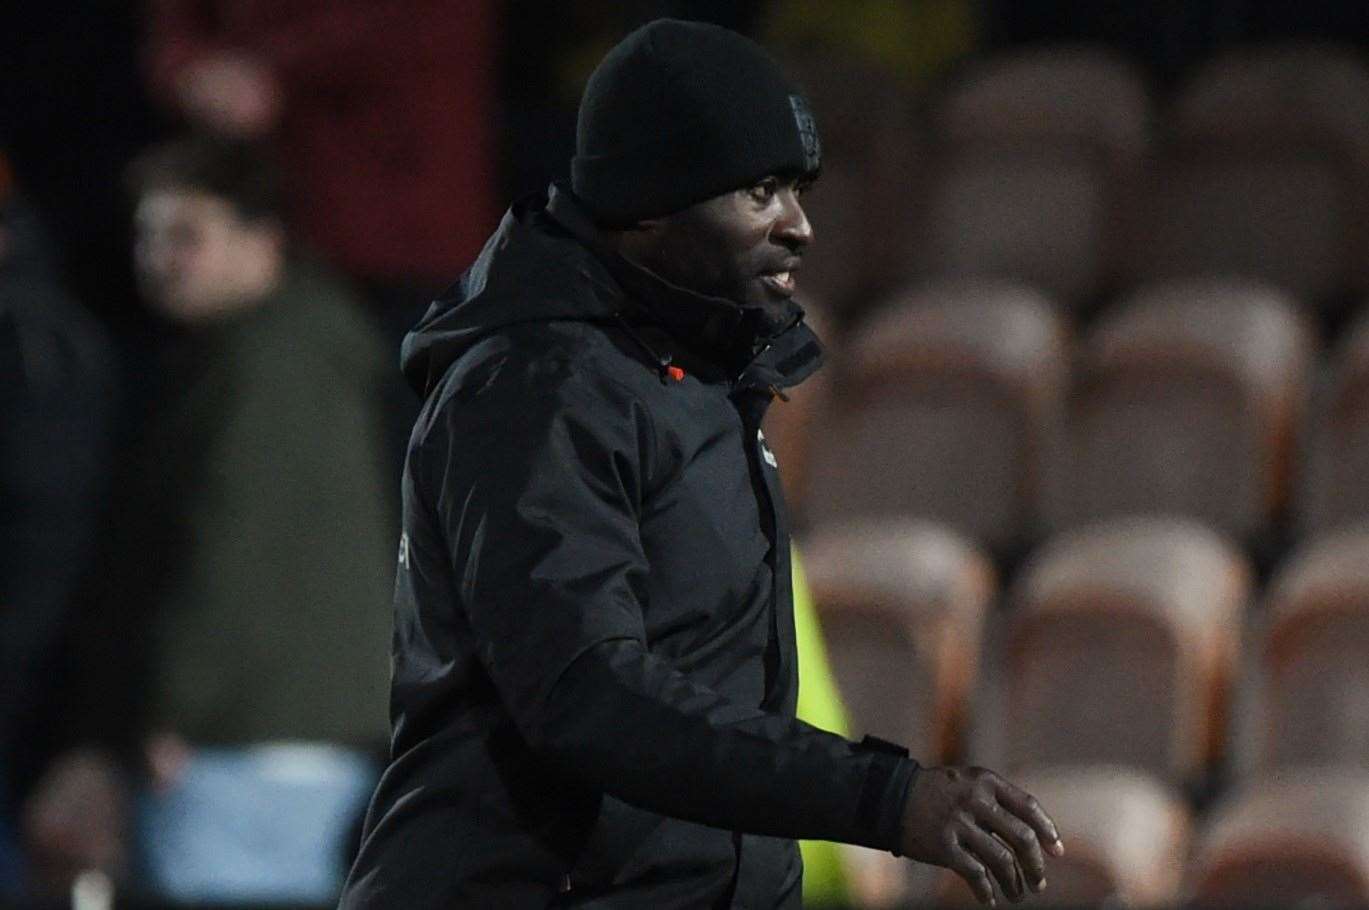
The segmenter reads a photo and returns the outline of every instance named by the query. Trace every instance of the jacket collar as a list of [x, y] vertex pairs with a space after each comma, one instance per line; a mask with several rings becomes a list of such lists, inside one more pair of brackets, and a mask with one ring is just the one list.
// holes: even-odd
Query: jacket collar
[[588, 212], [569, 190], [553, 183], [546, 207], [547, 215], [588, 248], [602, 262], [622, 290], [628, 305], [619, 316], [626, 321], [658, 325], [696, 355], [723, 369], [729, 379], [761, 384], [767, 388], [781, 389], [796, 384], [816, 370], [821, 361], [821, 347], [812, 331], [803, 323], [804, 310], [791, 300], [774, 313], [757, 308], [746, 308], [724, 298], [701, 294], [674, 284], [630, 261], [608, 246]]

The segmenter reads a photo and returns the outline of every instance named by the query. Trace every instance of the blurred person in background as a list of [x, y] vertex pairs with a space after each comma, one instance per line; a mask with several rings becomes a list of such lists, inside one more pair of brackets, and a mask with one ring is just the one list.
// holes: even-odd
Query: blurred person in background
[[[458, 270], [474, 258], [497, 219], [495, 68], [498, 3], [480, 0], [151, 0], [147, 9], [146, 67], [153, 99], [194, 127], [230, 137], [268, 139], [279, 148], [289, 182], [292, 217], [306, 242], [360, 285], [390, 347], [389, 362], [396, 363], [401, 337]], [[396, 473], [417, 406], [394, 369], [386, 377]]]
[[83, 603], [83, 626], [72, 662], [71, 748], [54, 761], [28, 802], [22, 824], [36, 886], [61, 891], [82, 868], [101, 868], [136, 889], [179, 901], [331, 900], [345, 868], [348, 839], [374, 780], [373, 753], [385, 740], [389, 592], [393, 578], [393, 485], [384, 466], [380, 380], [388, 366], [378, 336], [353, 297], [325, 269], [295, 256], [288, 240], [276, 172], [255, 148], [241, 142], [192, 137], [150, 149], [132, 166], [138, 275], [148, 304], [174, 328], [157, 366], [160, 391], [116, 493], [107, 550]]
[[788, 527], [773, 456], [759, 427], [770, 401], [817, 370], [822, 349], [793, 298], [799, 265], [814, 236], [798, 199], [822, 168], [818, 132], [803, 95], [759, 45], [718, 26], [662, 19], [633, 32], [606, 55], [584, 90], [571, 183], [514, 204], [474, 265], [405, 340], [405, 375], [426, 398], [406, 461], [395, 615], [392, 755], [367, 815], [360, 851], [343, 892], [342, 907], [797, 907], [803, 870], [794, 837], [844, 841], [951, 867], [987, 902], [995, 888], [1014, 901], [1045, 886], [1045, 854], [1063, 852], [1053, 823], [1033, 798], [984, 768], [923, 768], [901, 748], [868, 736], [858, 744], [795, 719], [798, 671]]
[[18, 858], [13, 836], [14, 809], [39, 770], [51, 732], [47, 720], [56, 706], [53, 668], [71, 616], [73, 597], [83, 573], [89, 568], [109, 491], [115, 423], [119, 407], [113, 351], [104, 329], [64, 291], [45, 232], [13, 183], [6, 159], [0, 154], [0, 788], [0, 895], [18, 889]]

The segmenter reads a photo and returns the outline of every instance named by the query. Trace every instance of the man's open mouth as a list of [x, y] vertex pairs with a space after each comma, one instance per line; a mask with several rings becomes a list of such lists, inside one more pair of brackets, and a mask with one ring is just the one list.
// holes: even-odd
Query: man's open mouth
[[768, 290], [780, 296], [789, 297], [795, 292], [796, 285], [794, 272], [790, 270], [762, 274], [761, 281]]

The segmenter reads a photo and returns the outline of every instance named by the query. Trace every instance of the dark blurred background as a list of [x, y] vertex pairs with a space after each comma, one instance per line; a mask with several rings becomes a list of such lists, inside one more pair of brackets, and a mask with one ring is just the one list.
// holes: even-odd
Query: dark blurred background
[[[1022, 776], [1073, 833], [1048, 899], [1074, 905], [1369, 903], [1369, 518], [1369, 5], [1325, 2], [1000, 2], [957, 0], [519, 2], [508, 0], [79, 0], [0, 7], [0, 851], [0, 895], [19, 905], [124, 903], [328, 905], [386, 748], [386, 646], [400, 466], [417, 403], [396, 368], [402, 334], [474, 257], [510, 202], [567, 176], [582, 85], [601, 56], [633, 27], [661, 15], [713, 21], [757, 38], [786, 63], [810, 92], [827, 152], [808, 205], [818, 241], [800, 279], [805, 305], [831, 347], [829, 369], [770, 417], [840, 695], [856, 728], [908, 743], [924, 761], [976, 761]], [[968, 898], [948, 879], [853, 850], [830, 860], [813, 905], [963, 905]]]

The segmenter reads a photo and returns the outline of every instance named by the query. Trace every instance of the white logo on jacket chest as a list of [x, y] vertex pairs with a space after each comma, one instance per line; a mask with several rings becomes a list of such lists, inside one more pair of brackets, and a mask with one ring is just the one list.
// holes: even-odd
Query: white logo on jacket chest
[[758, 429], [757, 434], [757, 439], [762, 456], [767, 465], [773, 468], [777, 468], [777, 460], [767, 444], [762, 430]]

